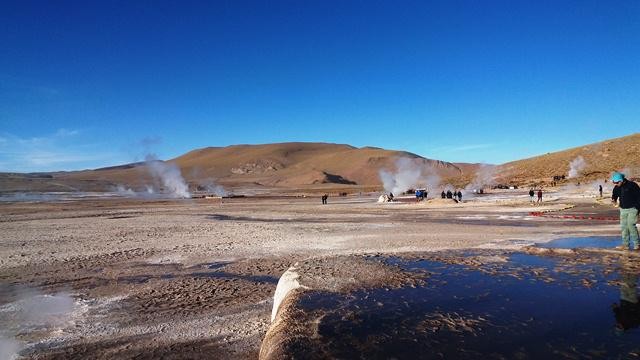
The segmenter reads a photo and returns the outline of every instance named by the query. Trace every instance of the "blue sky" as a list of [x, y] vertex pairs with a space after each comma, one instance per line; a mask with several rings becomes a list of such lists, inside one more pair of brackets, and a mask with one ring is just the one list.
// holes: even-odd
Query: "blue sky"
[[448, 161], [500, 163], [640, 132], [640, 1], [341, 1], [335, 0], [311, 1], [37, 1], [7, 0], [0, 3], [0, 171], [42, 171], [92, 168], [141, 160], [148, 151], [165, 160], [199, 147], [296, 141], [329, 142], [407, 150], [426, 157]]

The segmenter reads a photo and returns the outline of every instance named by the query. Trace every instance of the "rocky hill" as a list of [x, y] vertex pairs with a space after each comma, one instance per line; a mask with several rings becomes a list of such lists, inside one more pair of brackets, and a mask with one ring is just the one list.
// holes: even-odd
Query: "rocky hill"
[[301, 189], [312, 191], [329, 189], [376, 190], [382, 188], [381, 171], [398, 172], [399, 159], [405, 159], [412, 169], [419, 169], [422, 175], [437, 178], [440, 183], [463, 187], [468, 186], [476, 188], [499, 184], [522, 185], [549, 185], [555, 176], [562, 178], [558, 183], [603, 180], [616, 170], [622, 170], [632, 177], [640, 177], [640, 133], [499, 165], [452, 163], [425, 158], [408, 152], [369, 147], [357, 148], [350, 145], [322, 143], [284, 143], [257, 145], [239, 145], [196, 149], [171, 160], [134, 163], [83, 171], [30, 174], [0, 173], [0, 192], [34, 191], [108, 191], [118, 187], [142, 191], [150, 185], [159, 190], [166, 186], [158, 178], [179, 174], [185, 179], [189, 190], [205, 190], [217, 185], [233, 190], [250, 188], [281, 191]]
[[[368, 147], [358, 148], [349, 145], [320, 143], [278, 143], [259, 145], [238, 145], [197, 149], [162, 163], [171, 166], [176, 166], [192, 190], [200, 188], [205, 189], [212, 184], [221, 185], [227, 188], [297, 189], [350, 187], [365, 188], [381, 188], [380, 170], [394, 171], [399, 158], [410, 159], [413, 165], [441, 177], [457, 178], [468, 172], [473, 173], [478, 165], [473, 164], [453, 163], [429, 159], [407, 152]], [[141, 190], [146, 185], [157, 182], [153, 175], [153, 163], [133, 163], [92, 170], [38, 174], [3, 174], [0, 179], [4, 191], [30, 191], [110, 190], [118, 186]]]
[[565, 177], [560, 182], [573, 182], [603, 180], [609, 177], [612, 172], [621, 170], [631, 177], [640, 177], [640, 132], [631, 135], [582, 146], [562, 151], [550, 153], [526, 159], [506, 163], [497, 167], [495, 173], [497, 182], [517, 184], [521, 185], [530, 184], [548, 184], [552, 182], [554, 176]]

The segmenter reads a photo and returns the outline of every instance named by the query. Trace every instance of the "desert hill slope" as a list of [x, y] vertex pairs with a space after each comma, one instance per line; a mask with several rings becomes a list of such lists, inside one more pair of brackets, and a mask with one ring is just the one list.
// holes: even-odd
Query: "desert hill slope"
[[187, 178], [191, 174], [213, 178], [224, 184], [245, 183], [255, 183], [267, 186], [275, 186], [292, 187], [306, 185], [329, 184], [380, 185], [379, 169], [393, 169], [398, 158], [412, 158], [418, 165], [433, 167], [438, 173], [448, 176], [457, 176], [469, 168], [463, 164], [454, 164], [428, 159], [406, 152], [367, 147], [357, 148], [347, 145], [319, 143], [281, 143], [279, 144], [251, 145], [240, 145], [221, 148], [208, 148], [195, 150], [173, 160], [183, 171]]
[[[340, 144], [291, 142], [259, 145], [238, 145], [197, 149], [163, 163], [177, 167], [191, 189], [201, 188], [213, 183], [229, 188], [263, 187], [268, 188], [351, 187], [380, 187], [379, 170], [384, 169], [393, 171], [398, 158], [410, 158], [416, 166], [427, 168], [442, 177], [458, 177], [466, 172], [473, 173], [478, 165], [461, 163], [455, 164], [429, 159], [407, 152], [368, 147], [361, 148]], [[51, 173], [38, 176], [23, 174], [2, 174], [0, 182], [4, 191], [30, 191], [111, 190], [118, 185], [139, 190], [150, 184], [157, 188], [163, 187], [152, 175], [153, 163], [134, 163], [92, 170]]]
[[92, 170], [30, 174], [0, 173], [0, 192], [57, 191], [109, 191], [119, 186], [142, 191], [149, 185], [161, 190], [164, 185], [152, 172], [156, 164], [163, 165], [170, 176], [174, 170], [185, 179], [190, 189], [206, 189], [212, 184], [221, 185], [228, 189], [245, 188], [284, 189], [311, 189], [344, 188], [377, 189], [381, 188], [380, 170], [395, 171], [400, 158], [408, 159], [417, 167], [428, 169], [424, 173], [437, 175], [443, 184], [451, 184], [457, 187], [464, 187], [468, 185], [489, 186], [493, 184], [540, 185], [550, 184], [554, 176], [566, 176], [563, 182], [603, 180], [616, 170], [623, 170], [631, 177], [640, 177], [640, 133], [499, 165], [489, 165], [447, 162], [429, 159], [408, 152], [369, 147], [358, 148], [341, 144], [295, 142], [258, 145], [238, 145], [197, 149], [167, 161], [144, 162], [127, 164]]
[[612, 172], [622, 170], [632, 177], [640, 177], [640, 132], [620, 138], [611, 139], [596, 143], [516, 161], [503, 164], [496, 168], [496, 181], [518, 184], [529, 184], [534, 183], [547, 184], [551, 182], [554, 176], [565, 176], [569, 182], [570, 175], [576, 175], [570, 178], [576, 181], [583, 181], [602, 180], [609, 177]]

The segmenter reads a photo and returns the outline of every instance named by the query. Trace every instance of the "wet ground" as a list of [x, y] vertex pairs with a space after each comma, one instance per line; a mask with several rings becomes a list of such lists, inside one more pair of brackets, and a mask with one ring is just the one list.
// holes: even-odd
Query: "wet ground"
[[[521, 358], [624, 358], [640, 356], [640, 307], [637, 294], [638, 260], [623, 253], [613, 254], [593, 252], [571, 256], [541, 256], [522, 253], [502, 253], [479, 251], [465, 251], [430, 255], [418, 259], [396, 257], [377, 259], [408, 272], [421, 274], [422, 285], [395, 289], [387, 288], [368, 289], [345, 294], [309, 292], [299, 300], [299, 305], [316, 329], [317, 338], [305, 344], [319, 358]], [[563, 238], [547, 245], [552, 248], [610, 247], [616, 243], [613, 237]], [[297, 353], [293, 345], [290, 351]]]
[[[511, 279], [504, 258], [531, 270], [515, 274], [520, 278], [537, 275], [544, 282], [556, 276], [545, 269], [571, 274], [596, 262], [594, 253], [577, 253], [568, 258], [546, 258], [504, 251], [565, 235], [588, 234], [612, 235], [619, 231], [617, 224], [611, 222], [533, 217], [529, 203], [502, 205], [469, 202], [450, 206], [431, 207], [413, 203], [378, 204], [373, 197], [330, 198], [329, 205], [320, 205], [320, 198], [277, 197], [226, 199], [222, 202], [205, 199], [179, 200], [110, 198], [85, 200], [2, 202], [0, 211], [0, 346], [5, 340], [15, 345], [13, 352], [27, 358], [41, 359], [130, 358], [210, 358], [218, 354], [235, 359], [256, 358], [268, 330], [276, 282], [285, 270], [298, 262], [304, 282], [313, 289], [323, 289], [327, 299], [354, 296], [352, 291], [390, 293], [413, 289], [415, 297], [398, 292], [424, 314], [428, 306], [416, 302], [436, 279], [478, 272], [478, 279], [495, 277]], [[61, 321], [52, 323], [27, 311], [52, 296], [65, 305], [58, 314]], [[419, 267], [451, 264], [452, 270], [439, 276]], [[576, 287], [598, 284], [598, 275], [582, 276]], [[609, 206], [585, 203], [584, 211], [611, 212]], [[616, 265], [616, 254], [601, 254], [599, 262]], [[547, 205], [546, 210], [557, 211], [566, 207], [564, 203]], [[394, 295], [382, 301], [394, 306]], [[25, 327], [24, 316], [35, 325]], [[449, 288], [429, 290], [443, 291], [442, 300]], [[314, 318], [309, 324], [323, 324]]]
[[590, 248], [611, 249], [620, 244], [620, 238], [613, 236], [611, 237], [602, 237], [570, 238], [566, 238], [558, 239], [539, 245], [540, 247], [547, 248], [577, 249], [582, 248]]

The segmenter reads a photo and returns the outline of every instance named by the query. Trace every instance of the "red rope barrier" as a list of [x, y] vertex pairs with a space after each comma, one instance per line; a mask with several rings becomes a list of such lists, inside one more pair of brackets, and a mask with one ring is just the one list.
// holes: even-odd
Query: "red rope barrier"
[[573, 215], [554, 215], [543, 212], [530, 212], [529, 215], [532, 216], [544, 217], [553, 218], [570, 219], [591, 220], [614, 221], [619, 221], [619, 217], [611, 217], [595, 216]]

